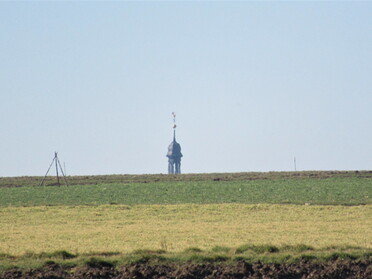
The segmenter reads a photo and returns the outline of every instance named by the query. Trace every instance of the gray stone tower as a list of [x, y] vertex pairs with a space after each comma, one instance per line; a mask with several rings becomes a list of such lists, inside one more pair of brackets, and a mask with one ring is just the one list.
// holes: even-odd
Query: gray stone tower
[[181, 163], [181, 157], [183, 156], [181, 152], [181, 148], [180, 144], [176, 142], [176, 129], [175, 118], [176, 116], [174, 112], [172, 113], [174, 122], [173, 129], [173, 140], [168, 147], [168, 151], [166, 156], [168, 157], [168, 173], [171, 174], [180, 174], [181, 172], [181, 167], [180, 169]]

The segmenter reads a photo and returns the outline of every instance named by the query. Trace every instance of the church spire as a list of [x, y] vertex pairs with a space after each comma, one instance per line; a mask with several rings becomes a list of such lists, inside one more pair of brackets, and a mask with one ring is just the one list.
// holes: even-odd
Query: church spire
[[168, 173], [171, 174], [180, 174], [181, 172], [180, 165], [181, 167], [181, 157], [183, 156], [181, 152], [181, 148], [180, 144], [176, 142], [176, 115], [173, 111], [172, 113], [173, 117], [173, 140], [169, 146], [168, 147], [168, 151], [166, 156], [168, 157]]

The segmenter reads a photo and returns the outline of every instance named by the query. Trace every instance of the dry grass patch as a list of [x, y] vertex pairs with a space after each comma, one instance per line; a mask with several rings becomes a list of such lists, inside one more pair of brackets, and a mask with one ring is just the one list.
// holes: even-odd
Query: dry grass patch
[[372, 205], [360, 206], [314, 206], [280, 205], [214, 204], [206, 205], [183, 204], [179, 205], [145, 205], [125, 206], [121, 205], [33, 207], [10, 207], [0, 208], [0, 253], [15, 255], [21, 255], [27, 252], [39, 253], [65, 250], [75, 254], [97, 252], [95, 253], [116, 252], [126, 253], [141, 249], [164, 250], [170, 252], [179, 252], [191, 247], [196, 247], [203, 250], [210, 250], [214, 247], [238, 247], [245, 244], [282, 246], [287, 245], [306, 245], [317, 248], [333, 246], [355, 246], [372, 248]]

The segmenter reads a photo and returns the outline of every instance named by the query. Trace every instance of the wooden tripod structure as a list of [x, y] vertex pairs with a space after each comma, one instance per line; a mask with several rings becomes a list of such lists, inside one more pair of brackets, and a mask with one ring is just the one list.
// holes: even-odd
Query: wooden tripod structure
[[65, 173], [64, 173], [59, 160], [58, 158], [58, 154], [59, 153], [55, 152], [55, 155], [44, 177], [40, 185], [41, 186], [43, 186], [45, 180], [50, 170], [54, 163], [55, 165], [57, 181], [57, 185], [60, 186], [59, 171], [60, 170], [63, 176], [66, 186], [68, 186], [68, 184]]

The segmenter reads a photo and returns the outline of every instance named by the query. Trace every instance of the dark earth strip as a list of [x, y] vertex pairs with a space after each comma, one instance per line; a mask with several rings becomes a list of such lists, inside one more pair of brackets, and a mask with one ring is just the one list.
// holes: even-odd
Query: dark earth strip
[[259, 263], [250, 264], [244, 261], [239, 261], [234, 264], [214, 263], [198, 264], [194, 263], [153, 265], [146, 263], [132, 264], [117, 268], [109, 264], [97, 264], [92, 266], [78, 267], [73, 268], [63, 267], [52, 262], [39, 269], [35, 269], [24, 271], [17, 269], [12, 269], [7, 271], [0, 275], [0, 279], [27, 278], [55, 278], [71, 278], [75, 279], [80, 278], [115, 278], [120, 279], [135, 278], [139, 279], [143, 278], [166, 279], [171, 278], [186, 279], [209, 278], [233, 279], [237, 278], [241, 279], [245, 278], [295, 279], [347, 279], [365, 279], [372, 278], [372, 262], [369, 260], [338, 260], [327, 262], [319, 263], [308, 261], [303, 261], [298, 263], [270, 264], [265, 264]]
[[[359, 178], [372, 178], [372, 171], [298, 171], [296, 172], [252, 172], [230, 173], [213, 173], [207, 174], [203, 173], [195, 174], [169, 175], [162, 174], [122, 175], [107, 175], [85, 176], [68, 176], [67, 179], [68, 185], [90, 185], [116, 183], [124, 184], [129, 183], [143, 183], [166, 182], [172, 182], [181, 181], [185, 182], [190, 181], [243, 181], [275, 179], [302, 179], [313, 178], [317, 179], [340, 178], [358, 177]], [[0, 177], [0, 187], [11, 187], [34, 186], [39, 186], [43, 179], [43, 177], [37, 176], [25, 176], [23, 177]], [[43, 186], [57, 186], [56, 178], [52, 176], [48, 176], [44, 182]], [[61, 178], [60, 185], [64, 185], [65, 181]]]

